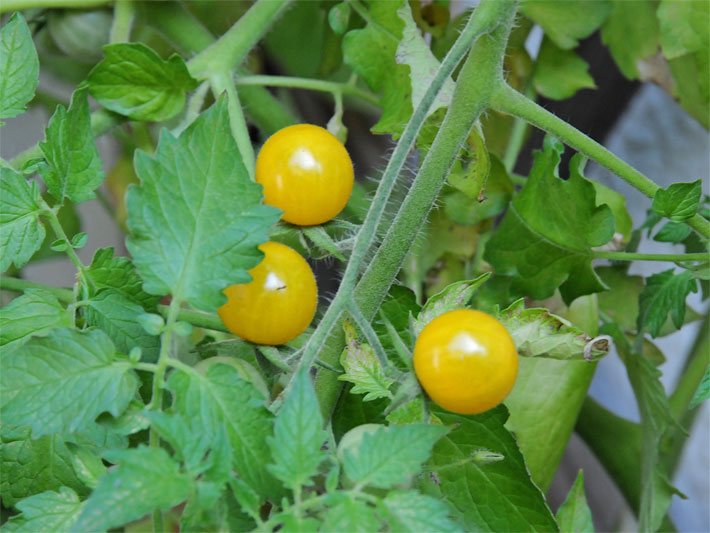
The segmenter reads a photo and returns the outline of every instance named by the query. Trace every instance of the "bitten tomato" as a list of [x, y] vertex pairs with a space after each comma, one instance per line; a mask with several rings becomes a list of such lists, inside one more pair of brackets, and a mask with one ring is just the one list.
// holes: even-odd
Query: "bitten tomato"
[[256, 163], [256, 181], [264, 187], [265, 203], [283, 210], [283, 219], [290, 223], [304, 226], [321, 224], [332, 219], [345, 207], [352, 192], [354, 177], [353, 165], [347, 151], [337, 138], [321, 127], [307, 124], [301, 124], [283, 128], [269, 138], [260, 150]]
[[217, 312], [229, 330], [240, 337], [257, 344], [276, 345], [286, 343], [301, 334], [312, 321], [317, 307], [317, 289], [315, 277], [310, 267], [304, 258], [294, 250], [282, 244], [274, 242], [268, 242], [258, 247], [265, 255], [263, 260], [249, 272], [253, 279], [250, 283], [232, 285], [223, 291], [229, 300]]
[[416, 340], [413, 357], [415, 372], [422, 386], [434, 402], [447, 410], [462, 414], [478, 414], [495, 407], [508, 395], [514, 384], [518, 367], [518, 356], [514, 342], [507, 330], [497, 319], [483, 312], [474, 310], [457, 310], [448, 312], [436, 318], [426, 325]]

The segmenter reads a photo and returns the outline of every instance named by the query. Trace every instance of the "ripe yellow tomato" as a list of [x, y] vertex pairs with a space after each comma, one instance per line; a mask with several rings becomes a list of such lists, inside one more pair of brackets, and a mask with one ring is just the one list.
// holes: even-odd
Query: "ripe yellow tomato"
[[503, 401], [514, 385], [518, 367], [518, 356], [514, 342], [507, 330], [497, 319], [483, 312], [474, 310], [454, 310], [439, 316], [426, 325], [416, 340], [413, 357], [415, 372], [422, 386], [434, 402], [447, 410], [461, 414], [477, 414], [489, 410]]
[[289, 223], [305, 226], [321, 224], [332, 219], [345, 207], [352, 192], [354, 177], [353, 165], [347, 151], [337, 138], [321, 127], [307, 124], [300, 124], [281, 129], [267, 140], [259, 152], [256, 163], [256, 181], [264, 187], [265, 203], [283, 210], [283, 219]]
[[262, 261], [248, 273], [253, 277], [250, 283], [232, 285], [223, 291], [229, 300], [218, 309], [218, 313], [227, 328], [236, 335], [256, 344], [276, 345], [286, 343], [301, 334], [312, 321], [317, 307], [317, 289], [315, 277], [310, 267], [304, 258], [290, 247], [274, 242], [267, 242], [258, 248], [265, 254]]

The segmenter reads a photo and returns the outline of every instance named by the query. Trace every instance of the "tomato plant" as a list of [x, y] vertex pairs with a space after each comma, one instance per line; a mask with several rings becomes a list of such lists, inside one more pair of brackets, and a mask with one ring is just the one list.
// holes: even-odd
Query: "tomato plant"
[[[583, 52], [588, 43], [606, 47], [604, 67], [631, 80], [658, 83], [700, 127], [709, 127], [707, 1], [481, 0], [472, 10], [439, 0], [264, 0], [223, 2], [104, 0], [4, 0], [0, 5], [0, 111], [3, 143], [0, 164], [0, 494], [2, 531], [591, 531], [604, 515], [588, 502], [581, 473], [553, 514], [550, 487], [573, 431], [578, 432], [623, 495], [641, 531], [673, 530], [674, 475], [708, 387], [709, 203], [699, 176], [681, 176], [666, 188], [546, 107], [605, 84], [593, 76]], [[626, 420], [595, 401], [588, 388], [603, 357], [623, 365], [636, 400], [638, 420]], [[680, 374], [666, 393], [660, 337], [698, 331]], [[647, 198], [645, 220], [633, 219], [621, 190], [588, 178], [589, 159]], [[51, 115], [39, 142], [17, 153], [8, 141], [44, 109]], [[110, 247], [87, 212], [101, 207], [122, 237]], [[72, 269], [72, 283], [50, 283], [37, 272], [59, 260]], [[648, 261], [666, 266], [646, 276], [633, 269]], [[526, 143], [538, 130], [545, 134], [533, 151]], [[668, 249], [647, 250], [651, 239]], [[57, 84], [75, 89], [66, 99]]]

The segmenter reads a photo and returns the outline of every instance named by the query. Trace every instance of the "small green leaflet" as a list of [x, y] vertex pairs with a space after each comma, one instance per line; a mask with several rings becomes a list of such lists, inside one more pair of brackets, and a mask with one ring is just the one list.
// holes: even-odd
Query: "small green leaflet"
[[381, 530], [381, 522], [374, 509], [363, 502], [355, 499], [346, 493], [339, 495], [340, 501], [329, 507], [324, 516], [322, 531], [357, 533], [368, 533]]
[[185, 500], [193, 490], [194, 482], [191, 478], [180, 472], [178, 464], [163, 449], [141, 446], [135, 449], [106, 451], [104, 458], [119, 465], [101, 478], [96, 488], [84, 503], [83, 509], [73, 527], [74, 531], [103, 531], [121, 526], [139, 518], [157, 509], [167, 510]]
[[358, 485], [382, 488], [390, 488], [407, 481], [420, 470], [421, 464], [429, 458], [433, 445], [449, 431], [446, 427], [427, 424], [413, 424], [399, 426], [381, 427], [370, 433], [365, 433], [357, 446], [344, 450], [343, 465], [347, 478]]
[[31, 431], [29, 427], [12, 427], [4, 423], [0, 431], [0, 461], [3, 473], [0, 483], [0, 496], [5, 507], [14, 506], [18, 501], [48, 490], [59, 490], [61, 486], [69, 487], [84, 497], [88, 492], [77, 476], [72, 466], [72, 453], [68, 448], [63, 437], [59, 435], [46, 436], [36, 439], [31, 439]]
[[472, 298], [475, 292], [490, 276], [490, 274], [483, 274], [472, 280], [464, 280], [452, 283], [436, 294], [430, 297], [422, 308], [413, 325], [414, 335], [417, 336], [428, 323], [439, 316], [449, 311], [464, 308]]
[[35, 252], [41, 247], [46, 233], [45, 228], [40, 219], [42, 207], [42, 202], [38, 186], [35, 182], [29, 182], [21, 175], [6, 167], [0, 167], [0, 272], [5, 272], [12, 263], [19, 268], [29, 261]]
[[93, 97], [107, 109], [126, 116], [134, 120], [162, 122], [171, 118], [180, 112], [184, 106], [186, 93], [197, 86], [197, 82], [190, 75], [182, 58], [175, 53], [166, 62], [152, 49], [141, 43], [117, 43], [104, 46], [104, 59], [95, 66], [88, 76], [89, 89]]
[[338, 376], [338, 380], [353, 383], [350, 392], [354, 394], [365, 394], [362, 401], [371, 401], [380, 398], [392, 398], [392, 393], [388, 390], [394, 382], [386, 374], [379, 359], [370, 345], [361, 343], [353, 326], [350, 322], [344, 321], [343, 326], [345, 333], [346, 346], [341, 354], [340, 361], [345, 374]]
[[50, 194], [61, 203], [65, 197], [76, 203], [94, 198], [94, 191], [103, 181], [102, 163], [94, 141], [88, 103], [88, 92], [84, 86], [74, 92], [68, 109], [62, 105], [58, 105], [46, 128], [45, 141], [38, 143], [48, 163], [39, 170]]
[[611, 0], [611, 13], [602, 27], [601, 36], [622, 73], [629, 79], [637, 79], [639, 75], [638, 65], [642, 61], [657, 53], [659, 42], [659, 22], [656, 16], [657, 3], [653, 0], [637, 0], [633, 1], [621, 0]]
[[545, 357], [553, 359], [570, 360], [585, 360], [590, 361], [599, 359], [608, 353], [609, 345], [608, 338], [591, 339], [586, 333], [566, 320], [553, 314], [547, 308], [525, 308], [524, 299], [520, 299], [501, 312], [497, 317], [506, 328], [515, 342], [519, 355], [533, 357]]
[[73, 326], [73, 319], [70, 313], [64, 308], [53, 294], [40, 289], [27, 289], [24, 294], [16, 298], [11, 302], [0, 309], [0, 346], [5, 351], [26, 341], [32, 336], [40, 336], [45, 335], [54, 328]]
[[[500, 274], [513, 277], [513, 289], [538, 300], [551, 296], [558, 287], [564, 299], [568, 303], [579, 296], [602, 291], [606, 288], [592, 267], [592, 248], [607, 243], [614, 234], [614, 218], [608, 205], [596, 206], [594, 186], [580, 173], [584, 159], [577, 153], [570, 162], [570, 178], [566, 181], [556, 177], [563, 146], [553, 138], [547, 136], [544, 151], [536, 153], [532, 170], [524, 188], [514, 199], [502, 222], [486, 246], [485, 258]], [[553, 206], [543, 210], [542, 206]]]
[[70, 443], [69, 447], [72, 453], [71, 458], [71, 463], [74, 471], [83, 484], [92, 489], [96, 487], [100, 478], [107, 473], [107, 468], [103, 463], [97, 452], [85, 446], [80, 446]]
[[546, 35], [560, 48], [569, 49], [576, 47], [579, 39], [587, 37], [603, 24], [610, 12], [612, 6], [608, 0], [586, 0], [582, 2], [573, 2], [554, 0], [521, 0], [520, 9], [523, 14], [541, 26], [544, 30]]
[[681, 222], [693, 217], [697, 213], [700, 203], [702, 193], [701, 186], [701, 179], [691, 183], [675, 183], [664, 189], [658, 189], [654, 196], [652, 206], [653, 212], [677, 222]]
[[14, 117], [24, 112], [27, 104], [33, 99], [39, 78], [39, 62], [30, 31], [21, 13], [14, 13], [0, 31], [0, 127], [2, 123], [1, 119]]
[[692, 272], [684, 271], [676, 274], [673, 268], [668, 270], [648, 277], [646, 281], [646, 286], [639, 297], [638, 331], [648, 331], [652, 337], [658, 337], [669, 313], [676, 328], [680, 328], [684, 322], [686, 310], [686, 299], [689, 294], [698, 290], [697, 280], [693, 276]]
[[586, 61], [577, 55], [574, 51], [561, 49], [546, 37], [542, 43], [535, 65], [533, 76], [533, 83], [538, 93], [550, 99], [563, 100], [572, 96], [579, 90], [587, 88], [597, 88], [594, 80], [588, 72], [589, 66]]
[[689, 408], [692, 409], [696, 407], [709, 398], [710, 398], [710, 365], [706, 370], [702, 380], [697, 389], [689, 405]]
[[628, 242], [631, 238], [633, 227], [633, 222], [626, 206], [626, 197], [613, 189], [606, 186], [596, 181], [593, 182], [596, 194], [596, 205], [599, 206], [605, 204], [611, 209], [614, 219], [615, 233], [622, 235], [624, 242]]
[[463, 530], [453, 522], [449, 516], [449, 511], [444, 502], [414, 491], [392, 491], [387, 494], [383, 501], [383, 506], [389, 519], [391, 530], [400, 532], [418, 533], [424, 531], [449, 532], [458, 532]]
[[142, 186], [130, 186], [127, 196], [129, 236], [126, 243], [144, 283], [144, 290], [150, 294], [163, 295], [170, 294], [179, 301], [187, 300], [192, 306], [205, 311], [214, 311], [226, 300], [221, 290], [231, 284], [249, 282], [248, 270], [260, 262], [263, 255], [257, 247], [268, 239], [269, 228], [278, 220], [279, 211], [262, 204], [261, 187], [249, 179], [230, 129], [226, 100], [221, 98], [177, 138], [164, 128], [154, 156], [137, 151], [135, 165]]
[[304, 485], [310, 485], [309, 481], [316, 473], [325, 456], [321, 449], [327, 437], [323, 427], [323, 421], [312, 381], [307, 371], [300, 371], [294, 378], [293, 386], [288, 393], [276, 417], [274, 424], [274, 435], [268, 439], [272, 460], [268, 470], [283, 482], [285, 487], [295, 490]]
[[31, 425], [34, 438], [57, 433], [71, 433], [86, 426], [104, 411], [117, 417], [133, 398], [138, 386], [138, 379], [127, 362], [116, 361], [114, 347], [109, 338], [99, 330], [80, 331], [69, 329], [54, 329], [47, 337], [30, 339], [22, 346], [2, 356], [3, 370], [0, 374], [0, 413], [6, 425]]
[[159, 300], [158, 296], [148, 294], [141, 289], [143, 282], [129, 258], [118, 256], [114, 257], [114, 248], [103, 248], [96, 251], [91, 264], [87, 269], [96, 290], [109, 289], [120, 292], [123, 296], [150, 311], [155, 310]]
[[[428, 475], [424, 475], [419, 482], [423, 493], [448, 503], [454, 518], [466, 531], [558, 531], [557, 526], [543, 495], [531, 480], [522, 456], [513, 437], [504, 427], [507, 416], [505, 408], [501, 406], [482, 414], [474, 416], [462, 416], [436, 409], [435, 414], [446, 425], [452, 427], [451, 431], [437, 443], [427, 464]], [[475, 453], [482, 448], [494, 453], [503, 455], [505, 459], [482, 466], [475, 461]]]
[[692, 229], [687, 224], [680, 222], [669, 221], [661, 227], [661, 228], [653, 237], [654, 240], [660, 242], [680, 243], [683, 241], [692, 233]]
[[84, 506], [75, 492], [66, 487], [61, 487], [58, 492], [46, 491], [28, 498], [17, 503], [17, 508], [21, 513], [3, 525], [2, 531], [10, 533], [34, 533], [42, 531], [71, 531]]
[[591, 511], [587, 503], [584, 488], [584, 477], [581, 469], [576, 479], [565, 500], [558, 510], [556, 517], [561, 531], [572, 533], [594, 533], [594, 529]]

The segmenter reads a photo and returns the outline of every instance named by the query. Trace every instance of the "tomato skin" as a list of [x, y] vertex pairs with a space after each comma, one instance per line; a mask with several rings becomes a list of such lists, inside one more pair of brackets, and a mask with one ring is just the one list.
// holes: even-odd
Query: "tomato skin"
[[256, 161], [256, 181], [263, 186], [265, 203], [283, 210], [283, 220], [296, 225], [307, 226], [321, 224], [330, 220], [340, 213], [347, 203], [352, 191], [354, 180], [354, 172], [352, 162], [347, 151], [337, 138], [321, 127], [308, 124], [300, 124], [283, 128], [271, 136], [262, 147]]
[[255, 344], [276, 345], [286, 343], [301, 334], [308, 326], [314, 317], [317, 305], [317, 289], [315, 277], [310, 267], [304, 258], [288, 246], [275, 242], [267, 242], [258, 248], [265, 254], [261, 263], [249, 271], [253, 281], [248, 283], [233, 285], [223, 290], [229, 301], [218, 309], [218, 313], [227, 328], [236, 335]]
[[423, 388], [435, 403], [450, 411], [461, 414], [478, 414], [493, 408], [503, 401], [513, 387], [518, 369], [518, 356], [514, 342], [507, 330], [497, 319], [483, 312], [474, 310], [456, 310], [445, 313], [434, 319], [426, 325], [416, 340], [413, 357], [415, 373]]

